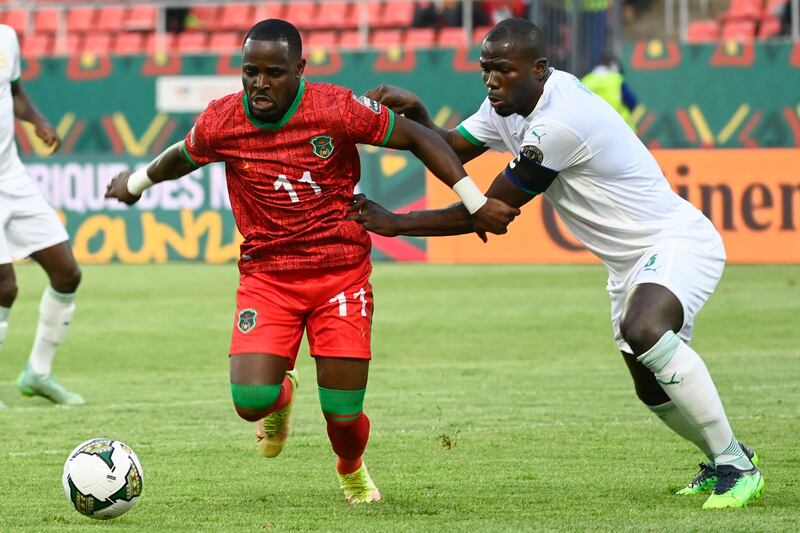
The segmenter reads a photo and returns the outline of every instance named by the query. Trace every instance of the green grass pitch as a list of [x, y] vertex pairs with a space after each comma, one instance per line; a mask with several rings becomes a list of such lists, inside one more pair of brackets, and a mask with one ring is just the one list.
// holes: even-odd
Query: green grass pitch
[[[374, 428], [365, 459], [386, 501], [351, 509], [340, 495], [318, 402], [312, 362], [305, 347], [298, 360], [301, 381], [288, 444], [281, 457], [269, 461], [257, 455], [252, 426], [236, 417], [229, 399], [227, 351], [234, 310], [236, 267], [186, 264], [85, 267], [76, 319], [55, 363], [56, 374], [91, 403], [83, 408], [60, 408], [18, 395], [13, 384], [30, 348], [44, 276], [33, 264], [17, 268], [20, 293], [0, 361], [0, 396], [10, 407], [0, 414], [0, 531], [129, 531], [180, 530], [235, 531], [596, 531], [788, 531], [798, 529], [800, 462], [800, 267], [729, 267], [717, 291], [698, 319], [694, 345], [704, 357], [719, 388], [737, 435], [759, 451], [767, 483], [763, 498], [744, 510], [701, 511], [702, 497], [677, 497], [671, 493], [694, 475], [701, 453], [667, 431], [636, 399], [624, 364], [611, 339], [604, 271], [600, 267], [379, 265], [375, 266], [374, 358], [365, 407]], [[59, 479], [66, 454], [82, 440], [102, 436], [123, 440], [139, 454], [145, 473], [143, 497], [136, 508], [117, 520], [98, 524], [68, 507]]]

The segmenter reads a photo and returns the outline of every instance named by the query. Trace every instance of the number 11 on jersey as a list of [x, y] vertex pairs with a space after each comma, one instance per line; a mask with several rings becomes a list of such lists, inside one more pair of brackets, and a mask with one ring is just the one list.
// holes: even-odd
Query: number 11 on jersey
[[[338, 308], [339, 316], [347, 316], [347, 302], [345, 292], [343, 291], [330, 299], [329, 302], [334, 303], [338, 302]], [[351, 296], [355, 299], [358, 299], [361, 303], [360, 315], [365, 317], [367, 316], [366, 307], [367, 304], [366, 293], [363, 287]]]

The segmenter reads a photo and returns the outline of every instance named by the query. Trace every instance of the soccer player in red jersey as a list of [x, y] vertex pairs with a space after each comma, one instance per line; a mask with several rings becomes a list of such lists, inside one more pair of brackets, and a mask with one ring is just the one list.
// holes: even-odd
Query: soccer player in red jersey
[[361, 171], [356, 143], [410, 150], [441, 180], [455, 189], [472, 214], [476, 232], [502, 233], [519, 211], [498, 200], [485, 198], [466, 174], [457, 156], [436, 133], [398, 115], [376, 102], [337, 85], [305, 82], [301, 38], [296, 28], [286, 21], [272, 19], [258, 22], [245, 37], [242, 60], [243, 91], [211, 102], [183, 141], [172, 146], [139, 171], [121, 173], [110, 182], [106, 195], [130, 205], [139, 200], [143, 191], [155, 183], [180, 177], [210, 162], [225, 161], [229, 195], [236, 224], [243, 237], [239, 267], [241, 275], [229, 357], [232, 398], [238, 415], [257, 424], [257, 434], [262, 454], [272, 458], [282, 451], [288, 432], [288, 418], [297, 381], [294, 365], [303, 332], [307, 332], [311, 353], [316, 362], [319, 397], [332, 447], [338, 458], [336, 468], [342, 489], [349, 503], [377, 501], [382, 497], [361, 460], [369, 436], [369, 420], [362, 410], [371, 355], [370, 338], [373, 309], [369, 237], [364, 228], [345, 218]]

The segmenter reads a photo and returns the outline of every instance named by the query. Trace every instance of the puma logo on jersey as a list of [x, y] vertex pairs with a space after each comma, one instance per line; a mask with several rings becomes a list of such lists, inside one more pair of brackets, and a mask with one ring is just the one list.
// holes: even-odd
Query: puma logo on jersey
[[543, 133], [539, 134], [535, 129], [531, 129], [529, 133], [534, 136], [535, 136], [538, 143], [541, 144], [541, 138], [545, 136], [548, 133]]

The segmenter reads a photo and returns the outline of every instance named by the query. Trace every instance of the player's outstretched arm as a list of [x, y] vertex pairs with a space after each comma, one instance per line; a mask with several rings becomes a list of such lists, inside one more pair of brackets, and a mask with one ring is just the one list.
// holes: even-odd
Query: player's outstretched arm
[[397, 113], [437, 133], [454, 151], [463, 164], [486, 152], [487, 148], [482, 146], [477, 146], [471, 143], [455, 130], [449, 130], [439, 127], [431, 118], [426, 108], [415, 94], [405, 89], [387, 84], [382, 84], [366, 93], [365, 96], [377, 101]]
[[56, 130], [42, 113], [38, 109], [22, 88], [21, 84], [18, 80], [11, 83], [11, 89], [13, 104], [14, 116], [19, 119], [33, 124], [35, 128], [35, 134], [43, 141], [45, 145], [51, 148], [51, 153], [57, 151], [61, 144], [61, 140]]
[[136, 203], [141, 197], [143, 191], [155, 184], [164, 181], [177, 179], [195, 170], [198, 166], [185, 154], [184, 140], [172, 145], [150, 162], [147, 168], [132, 172], [128, 171], [122, 172], [113, 178], [107, 187], [105, 198], [115, 198], [128, 205]]
[[469, 177], [455, 153], [438, 135], [416, 123], [402, 117], [397, 117], [391, 135], [384, 146], [391, 148], [410, 150], [439, 179], [454, 190], [461, 198], [465, 208], [473, 216], [473, 224], [476, 231], [500, 234], [505, 233], [507, 225], [519, 214], [519, 210], [506, 204], [502, 201], [485, 197]]

